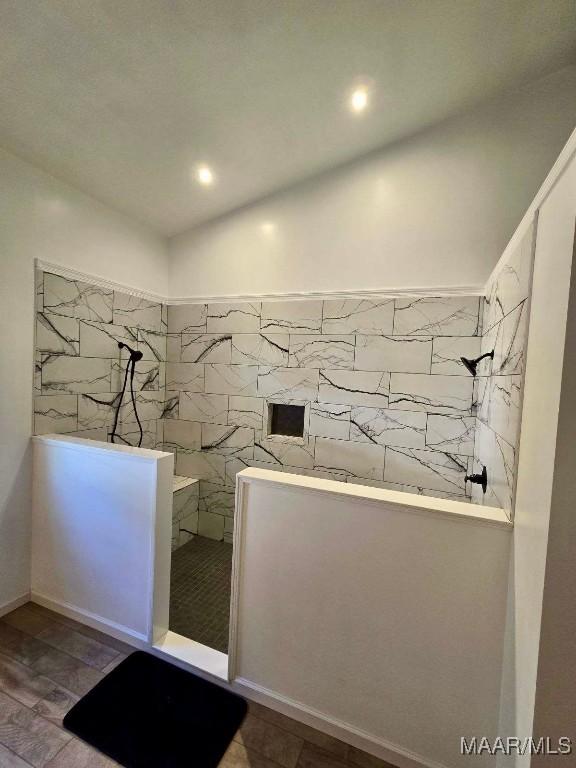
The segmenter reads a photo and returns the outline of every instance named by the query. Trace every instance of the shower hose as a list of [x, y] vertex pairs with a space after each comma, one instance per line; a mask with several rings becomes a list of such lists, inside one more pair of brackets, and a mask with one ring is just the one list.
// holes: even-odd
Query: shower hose
[[[110, 441], [115, 444], [115, 438], [119, 437], [116, 433], [118, 422], [120, 409], [122, 404], [126, 389], [129, 374], [130, 376], [130, 391], [132, 404], [135, 416], [139, 429], [139, 433], [138, 447], [141, 447], [143, 436], [143, 429], [138, 415], [133, 383], [134, 379], [136, 362], [142, 358], [142, 353], [132, 349], [121, 342], [118, 345], [120, 349], [124, 347], [130, 351], [130, 357], [127, 363], [121, 392], [117, 400], [113, 426], [110, 435]], [[120, 440], [129, 445], [128, 441], [121, 437]]]

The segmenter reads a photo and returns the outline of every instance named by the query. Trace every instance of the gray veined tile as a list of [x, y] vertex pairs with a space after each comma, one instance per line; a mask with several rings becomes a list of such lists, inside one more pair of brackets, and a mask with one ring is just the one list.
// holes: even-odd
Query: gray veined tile
[[208, 304], [207, 317], [207, 333], [224, 333], [228, 334], [237, 333], [258, 333], [260, 329], [260, 317], [261, 305], [259, 302], [223, 303]]
[[482, 495], [482, 489], [475, 484], [472, 488], [472, 500], [476, 503], [499, 507], [505, 510], [511, 519], [512, 513], [516, 465], [516, 455], [513, 447], [482, 422], [478, 421], [476, 427], [475, 449], [474, 472], [481, 471], [482, 464], [487, 467], [488, 485], [486, 496]]
[[430, 413], [455, 413], [459, 414], [464, 413], [471, 414], [473, 387], [473, 378], [469, 376], [453, 376], [393, 373], [390, 379], [390, 408], [415, 411], [426, 411]]
[[233, 362], [232, 357], [232, 338], [231, 334], [226, 335], [220, 334], [190, 334], [186, 333], [182, 334], [181, 347], [181, 362], [209, 363], [220, 363], [229, 364]]
[[502, 263], [496, 273], [491, 279], [487, 292], [484, 310], [483, 323], [483, 329], [484, 333], [529, 297], [530, 291], [533, 255], [534, 232], [537, 222], [533, 220], [530, 226], [518, 244]]
[[369, 487], [379, 488], [403, 493], [407, 493], [464, 502], [469, 502], [469, 498], [462, 493], [453, 493], [424, 488], [412, 485], [402, 484], [384, 481], [374, 481], [362, 479], [348, 478], [348, 482]]
[[162, 362], [166, 361], [167, 357], [167, 338], [164, 331], [159, 331], [139, 329], [138, 334], [139, 343], [137, 348], [142, 352], [144, 360], [148, 360]]
[[254, 461], [266, 462], [275, 465], [307, 468], [311, 469], [314, 468], [314, 448], [316, 438], [310, 437], [303, 441], [282, 441], [272, 438], [266, 438], [257, 436], [255, 440], [254, 447]]
[[288, 366], [289, 360], [289, 334], [271, 334], [267, 333], [247, 334], [236, 334], [232, 335], [232, 362], [239, 364], [261, 364], [276, 366]]
[[433, 347], [431, 373], [435, 374], [450, 375], [467, 375], [467, 372], [460, 358], [465, 357], [469, 359], [476, 359], [480, 354], [481, 338], [478, 336], [470, 337], [436, 337], [433, 341]]
[[35, 272], [35, 310], [38, 312], [43, 312], [44, 308], [44, 274], [42, 270], [36, 269]]
[[222, 541], [224, 537], [224, 524], [225, 520], [224, 516], [210, 512], [202, 509], [199, 513], [198, 533], [201, 536], [218, 541]]
[[120, 393], [84, 393], [78, 397], [78, 428], [84, 430], [90, 430], [103, 428], [107, 428], [112, 425], [114, 410], [120, 398]]
[[465, 494], [465, 479], [468, 469], [468, 458], [439, 451], [394, 447], [387, 447], [384, 470], [384, 481], [410, 485], [457, 494]]
[[394, 328], [394, 335], [469, 336], [478, 335], [479, 315], [479, 297], [475, 296], [454, 297], [434, 297], [399, 299], [395, 299]]
[[424, 336], [396, 336], [360, 335], [356, 337], [356, 350], [354, 368], [361, 371], [382, 371], [397, 372], [430, 373], [432, 351], [432, 338]]
[[167, 334], [168, 330], [168, 308], [166, 304], [162, 303], [161, 306], [161, 329], [164, 334]]
[[388, 399], [390, 374], [386, 372], [375, 372], [332, 370], [321, 370], [318, 397], [318, 401], [324, 403], [335, 403], [343, 405], [361, 405], [379, 407], [388, 407]]
[[164, 445], [168, 448], [174, 448], [189, 451], [193, 450], [197, 451], [201, 449], [201, 425], [196, 422], [185, 421], [180, 419], [168, 419], [164, 425]]
[[333, 438], [337, 439], [348, 440], [350, 436], [350, 423], [351, 407], [347, 405], [316, 403], [312, 403], [310, 407], [309, 434], [315, 436]]
[[463, 456], [473, 456], [474, 450], [474, 440], [476, 419], [471, 416], [453, 416], [433, 414], [428, 414], [426, 433], [426, 446], [429, 448]]
[[[133, 381], [133, 385], [134, 391], [149, 390], [157, 390], [161, 387], [160, 376], [160, 364], [141, 360], [136, 365]], [[123, 386], [126, 373], [127, 363], [126, 355], [122, 361], [111, 360], [111, 391], [116, 392], [120, 392]], [[130, 393], [130, 371], [129, 373], [126, 386], [126, 392]]]
[[115, 434], [114, 442], [121, 445], [138, 446], [141, 438], [141, 447], [151, 449], [156, 448], [157, 444], [156, 420], [141, 420], [142, 432], [142, 436], [140, 436], [140, 430], [138, 424], [135, 420], [130, 422], [119, 422]]
[[36, 312], [36, 350], [42, 352], [48, 352], [56, 354], [78, 355], [80, 350], [79, 340], [79, 319], [54, 314], [47, 312]]
[[106, 323], [112, 323], [112, 308], [113, 292], [109, 290], [80, 281], [70, 280], [51, 273], [45, 272], [44, 277], [44, 310], [54, 314]]
[[161, 418], [165, 419], [178, 418], [179, 408], [179, 400], [183, 393], [166, 391], [165, 395], [164, 406], [161, 413]]
[[254, 455], [254, 430], [248, 427], [226, 426], [211, 424], [202, 424], [202, 439], [201, 446], [203, 451], [211, 452], [230, 457], [235, 456], [248, 459], [252, 459]]
[[166, 338], [167, 343], [166, 360], [172, 362], [181, 362], [181, 334], [168, 334]]
[[290, 366], [295, 366], [306, 368], [346, 369], [351, 370], [354, 366], [355, 339], [354, 335], [330, 335], [290, 334]]
[[78, 399], [76, 395], [43, 395], [34, 397], [34, 434], [69, 433], [78, 429]]
[[162, 330], [162, 307], [160, 303], [153, 302], [137, 296], [115, 291], [113, 302], [113, 323], [115, 324], [161, 332]]
[[288, 301], [262, 302], [261, 330], [268, 333], [277, 333], [288, 332], [297, 334], [320, 333], [322, 324], [322, 301], [310, 300]]
[[[254, 429], [262, 430], [264, 425], [265, 405], [265, 399], [256, 397], [248, 397], [231, 395], [229, 399], [229, 408], [226, 422], [230, 425], [250, 427]], [[203, 421], [209, 422], [209, 419], [203, 419]]]
[[373, 300], [369, 299], [335, 299], [323, 301], [323, 310], [322, 333], [365, 334], [388, 335], [393, 333], [394, 299]]
[[79, 328], [80, 354], [84, 357], [92, 357], [117, 359], [126, 356], [125, 351], [121, 356], [121, 351], [118, 345], [120, 342], [137, 349], [138, 343], [138, 335], [137, 330], [124, 326], [88, 321], [80, 321]]
[[111, 360], [77, 357], [62, 355], [42, 355], [42, 371], [41, 376], [43, 393], [52, 391], [70, 394], [92, 392], [110, 392], [111, 386]]
[[266, 398], [304, 400], [317, 400], [319, 373], [317, 369], [294, 368], [286, 368], [259, 366], [257, 394]]
[[168, 305], [168, 334], [191, 333], [206, 333], [207, 304], [183, 304], [181, 305]]
[[235, 487], [215, 484], [205, 481], [201, 481], [200, 486], [199, 507], [200, 513], [205, 512], [222, 515], [228, 517], [234, 517], [235, 499]]
[[204, 378], [205, 370], [203, 364], [193, 363], [177, 363], [167, 362], [166, 367], [166, 386], [167, 390], [175, 391], [204, 392]]
[[517, 446], [520, 428], [522, 396], [522, 376], [517, 374], [512, 376], [495, 376], [488, 378], [482, 400], [482, 404], [478, 411], [478, 417], [503, 439], [513, 447]]
[[384, 448], [379, 445], [318, 437], [316, 443], [314, 469], [342, 473], [349, 477], [360, 477], [377, 480], [381, 480], [383, 476], [384, 462]]
[[495, 352], [491, 371], [493, 375], [505, 375], [522, 374], [524, 370], [525, 351], [527, 342], [528, 322], [528, 313], [527, 302], [524, 301], [507, 315], [498, 325], [495, 346]]
[[219, 424], [228, 424], [228, 403], [229, 399], [228, 395], [182, 392], [180, 400], [179, 418], [185, 420], [199, 422]]
[[209, 452], [200, 451], [194, 452], [183, 452], [177, 451], [176, 458], [176, 473], [181, 475], [211, 482], [222, 485], [226, 484], [226, 457], [220, 454]]
[[421, 448], [425, 448], [426, 418], [426, 413], [356, 406], [352, 408], [350, 419], [350, 439], [356, 441], [373, 443], [373, 444]]
[[258, 366], [231, 365], [210, 363], [205, 365], [205, 392], [212, 394], [220, 394], [253, 396], [257, 396]]

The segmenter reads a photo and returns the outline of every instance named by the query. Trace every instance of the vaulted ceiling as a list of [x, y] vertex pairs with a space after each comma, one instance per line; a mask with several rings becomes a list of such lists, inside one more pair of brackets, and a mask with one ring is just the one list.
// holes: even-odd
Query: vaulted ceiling
[[[520, 86], [574, 61], [576, 0], [0, 0], [0, 145], [65, 181], [169, 236], [420, 130], [502, 92]], [[351, 113], [346, 103], [351, 90], [360, 82], [369, 86], [370, 104], [361, 115]], [[196, 183], [195, 168], [204, 162], [215, 172], [215, 183], [205, 187]]]

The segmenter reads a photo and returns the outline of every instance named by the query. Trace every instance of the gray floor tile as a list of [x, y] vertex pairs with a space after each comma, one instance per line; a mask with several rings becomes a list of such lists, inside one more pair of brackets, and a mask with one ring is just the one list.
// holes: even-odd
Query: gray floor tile
[[301, 738], [285, 731], [272, 724], [248, 714], [244, 722], [233, 739], [243, 745], [247, 750], [256, 752], [286, 768], [295, 768], [304, 743]]

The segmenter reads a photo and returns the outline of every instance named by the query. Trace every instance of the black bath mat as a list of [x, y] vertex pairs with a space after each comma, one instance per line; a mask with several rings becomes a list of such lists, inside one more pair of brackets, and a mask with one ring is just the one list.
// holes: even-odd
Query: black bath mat
[[76, 704], [64, 718], [65, 728], [127, 768], [216, 768], [246, 714], [247, 704], [242, 698], [154, 656], [139, 651], [132, 654], [110, 673]]

